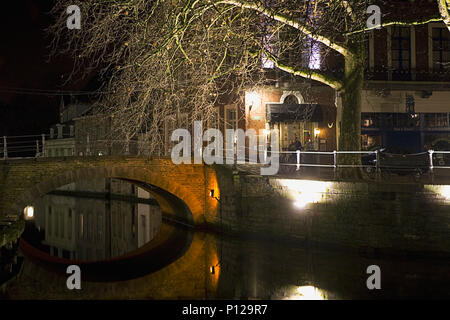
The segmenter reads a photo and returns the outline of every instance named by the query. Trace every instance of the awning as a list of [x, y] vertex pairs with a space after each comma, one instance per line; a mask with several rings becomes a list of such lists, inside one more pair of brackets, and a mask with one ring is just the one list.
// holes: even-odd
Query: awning
[[300, 121], [321, 122], [323, 118], [322, 113], [321, 107], [317, 104], [266, 104], [266, 120], [269, 122], [289, 122]]

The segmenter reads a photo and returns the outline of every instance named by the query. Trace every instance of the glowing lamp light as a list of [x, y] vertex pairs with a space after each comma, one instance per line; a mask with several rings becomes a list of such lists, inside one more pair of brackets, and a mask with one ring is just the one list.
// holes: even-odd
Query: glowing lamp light
[[326, 300], [328, 299], [328, 295], [326, 291], [322, 290], [321, 289], [314, 286], [308, 285], [304, 286], [294, 286], [288, 290], [289, 294], [283, 296], [285, 297], [281, 300]]
[[450, 200], [450, 185], [445, 185], [447, 186], [442, 186], [440, 192], [443, 197], [447, 199], [445, 200]]
[[314, 134], [316, 137], [319, 136], [320, 132], [320, 129], [316, 128], [314, 130]]
[[325, 296], [321, 290], [313, 286], [301, 286], [297, 288], [297, 295], [293, 297], [298, 298], [295, 300], [325, 300]]
[[246, 106], [254, 106], [258, 104], [259, 104], [261, 97], [260, 99], [260, 95], [256, 92], [252, 91], [253, 92], [246, 92], [245, 96]]
[[305, 208], [308, 203], [307, 201], [301, 200], [297, 200], [299, 201], [295, 201], [294, 204], [295, 207], [300, 209]]
[[293, 204], [295, 208], [300, 209], [304, 209], [310, 204], [315, 203], [322, 202], [326, 196], [326, 194], [330, 187], [332, 183], [320, 181], [306, 180], [302, 180], [280, 179], [279, 182], [282, 186], [286, 188], [289, 195], [294, 200]]
[[215, 273], [215, 267], [214, 266], [210, 266], [210, 273], [214, 275]]
[[34, 217], [34, 207], [32, 206], [29, 206], [25, 207], [24, 211], [25, 219], [33, 219]]
[[445, 198], [446, 201], [450, 201], [450, 185], [426, 185], [423, 187], [428, 190], [436, 194], [437, 194], [441, 197]]
[[215, 197], [215, 193], [214, 189], [210, 189], [209, 196], [214, 199], [216, 199], [219, 203], [220, 201], [220, 200], [216, 195]]

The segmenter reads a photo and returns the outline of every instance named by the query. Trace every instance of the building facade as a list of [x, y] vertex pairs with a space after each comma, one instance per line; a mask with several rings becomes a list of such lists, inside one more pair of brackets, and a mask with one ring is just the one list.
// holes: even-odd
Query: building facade
[[431, 149], [438, 150], [450, 150], [450, 34], [444, 23], [430, 23], [425, 25], [407, 27], [403, 26], [393, 26], [373, 31], [369, 34], [367, 43], [368, 51], [368, 64], [365, 87], [362, 93], [362, 149], [370, 149], [378, 146], [382, 146], [401, 151], [418, 152]]
[[[366, 32], [366, 72], [361, 98], [361, 149], [371, 150], [383, 147], [398, 152], [413, 153], [431, 149], [438, 150], [450, 150], [450, 34], [444, 23], [433, 23], [411, 26], [390, 26]], [[341, 129], [341, 99], [338, 92], [323, 84], [294, 77], [277, 69], [268, 61], [261, 61], [271, 84], [246, 89], [238, 102], [218, 104], [213, 117], [203, 124], [203, 128], [218, 128], [223, 133], [228, 129], [254, 129], [258, 135], [268, 135], [271, 130], [278, 130], [280, 150], [288, 150], [293, 141], [299, 141], [305, 151], [338, 151], [338, 140]], [[175, 112], [165, 120], [160, 130], [161, 146], [150, 148], [147, 142], [139, 139], [126, 143], [109, 141], [107, 137], [109, 126], [108, 122], [89, 114], [89, 108], [82, 105], [64, 109], [61, 123], [50, 130], [50, 138], [46, 144], [46, 156], [128, 154], [146, 154], [152, 149], [154, 155], [169, 156], [175, 143], [171, 141], [172, 132], [178, 128], [192, 129], [192, 122], [188, 113]], [[325, 71], [338, 72], [344, 68], [344, 58], [331, 54], [321, 57], [321, 49], [310, 50], [310, 55], [298, 57], [307, 66]]]
[[[438, 150], [450, 150], [450, 34], [444, 23], [429, 23], [424, 25], [405, 27], [392, 26], [368, 32], [366, 36], [367, 56], [365, 78], [361, 99], [362, 103], [361, 126], [362, 141], [361, 146], [364, 151], [384, 147], [396, 152], [413, 153], [431, 149]], [[292, 140], [298, 139], [306, 150], [327, 151], [338, 150], [337, 142], [340, 132], [340, 118], [341, 100], [339, 94], [327, 86], [313, 82], [309, 85], [292, 79], [289, 81], [277, 80], [273, 86], [248, 89], [245, 94], [245, 103], [237, 108], [236, 114], [245, 119], [243, 128], [261, 130], [278, 129], [280, 138], [280, 148], [286, 150]], [[315, 56], [316, 67], [326, 70], [331, 66], [338, 69], [341, 62], [331, 55], [331, 61], [318, 61]], [[226, 124], [228, 106], [220, 107], [221, 118]], [[280, 80], [284, 78], [283, 72], [277, 72]]]

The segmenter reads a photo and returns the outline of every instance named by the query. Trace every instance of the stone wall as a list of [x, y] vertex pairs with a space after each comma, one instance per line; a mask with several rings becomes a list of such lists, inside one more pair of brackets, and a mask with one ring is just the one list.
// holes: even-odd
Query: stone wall
[[286, 180], [256, 176], [235, 174], [225, 179], [221, 178], [227, 172], [223, 168], [218, 174], [222, 190], [227, 195], [222, 197], [218, 217], [222, 217], [220, 229], [227, 233], [238, 234], [243, 236], [293, 241], [332, 247], [340, 247], [369, 253], [450, 256], [450, 202], [437, 192], [420, 184], [356, 183], [297, 180]]
[[[189, 220], [187, 216], [182, 216], [171, 196], [181, 200], [189, 209], [192, 223], [197, 226], [204, 226], [220, 231], [246, 237], [258, 237], [349, 248], [360, 251], [446, 255], [450, 254], [450, 204], [436, 188], [428, 188], [421, 184], [402, 184], [366, 182], [357, 183], [296, 180], [285, 180], [246, 174], [233, 170], [231, 166], [175, 165], [168, 159], [155, 159], [124, 157], [72, 157], [51, 159], [21, 160], [0, 163], [0, 214], [22, 213], [24, 207], [36, 198], [61, 186], [76, 181], [103, 177], [118, 178], [158, 187], [160, 192], [155, 195], [165, 215], [172, 215], [178, 220]], [[209, 196], [210, 190], [214, 190], [214, 198]]]

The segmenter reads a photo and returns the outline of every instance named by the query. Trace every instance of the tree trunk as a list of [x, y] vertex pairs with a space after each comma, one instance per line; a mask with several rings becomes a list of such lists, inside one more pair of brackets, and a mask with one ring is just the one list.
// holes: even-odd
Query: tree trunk
[[[364, 77], [364, 54], [358, 54], [350, 57], [346, 57], [345, 62], [345, 67], [344, 86], [340, 93], [342, 99], [341, 122], [339, 140], [339, 151], [357, 151], [361, 150], [361, 96]], [[350, 155], [339, 155], [339, 165], [361, 165], [361, 154]], [[343, 173], [343, 177], [362, 177], [362, 170], [353, 168], [347, 169], [342, 168], [339, 172]]]
[[445, 23], [449, 31], [450, 31], [450, 0], [437, 0], [440, 13], [444, 23]]

